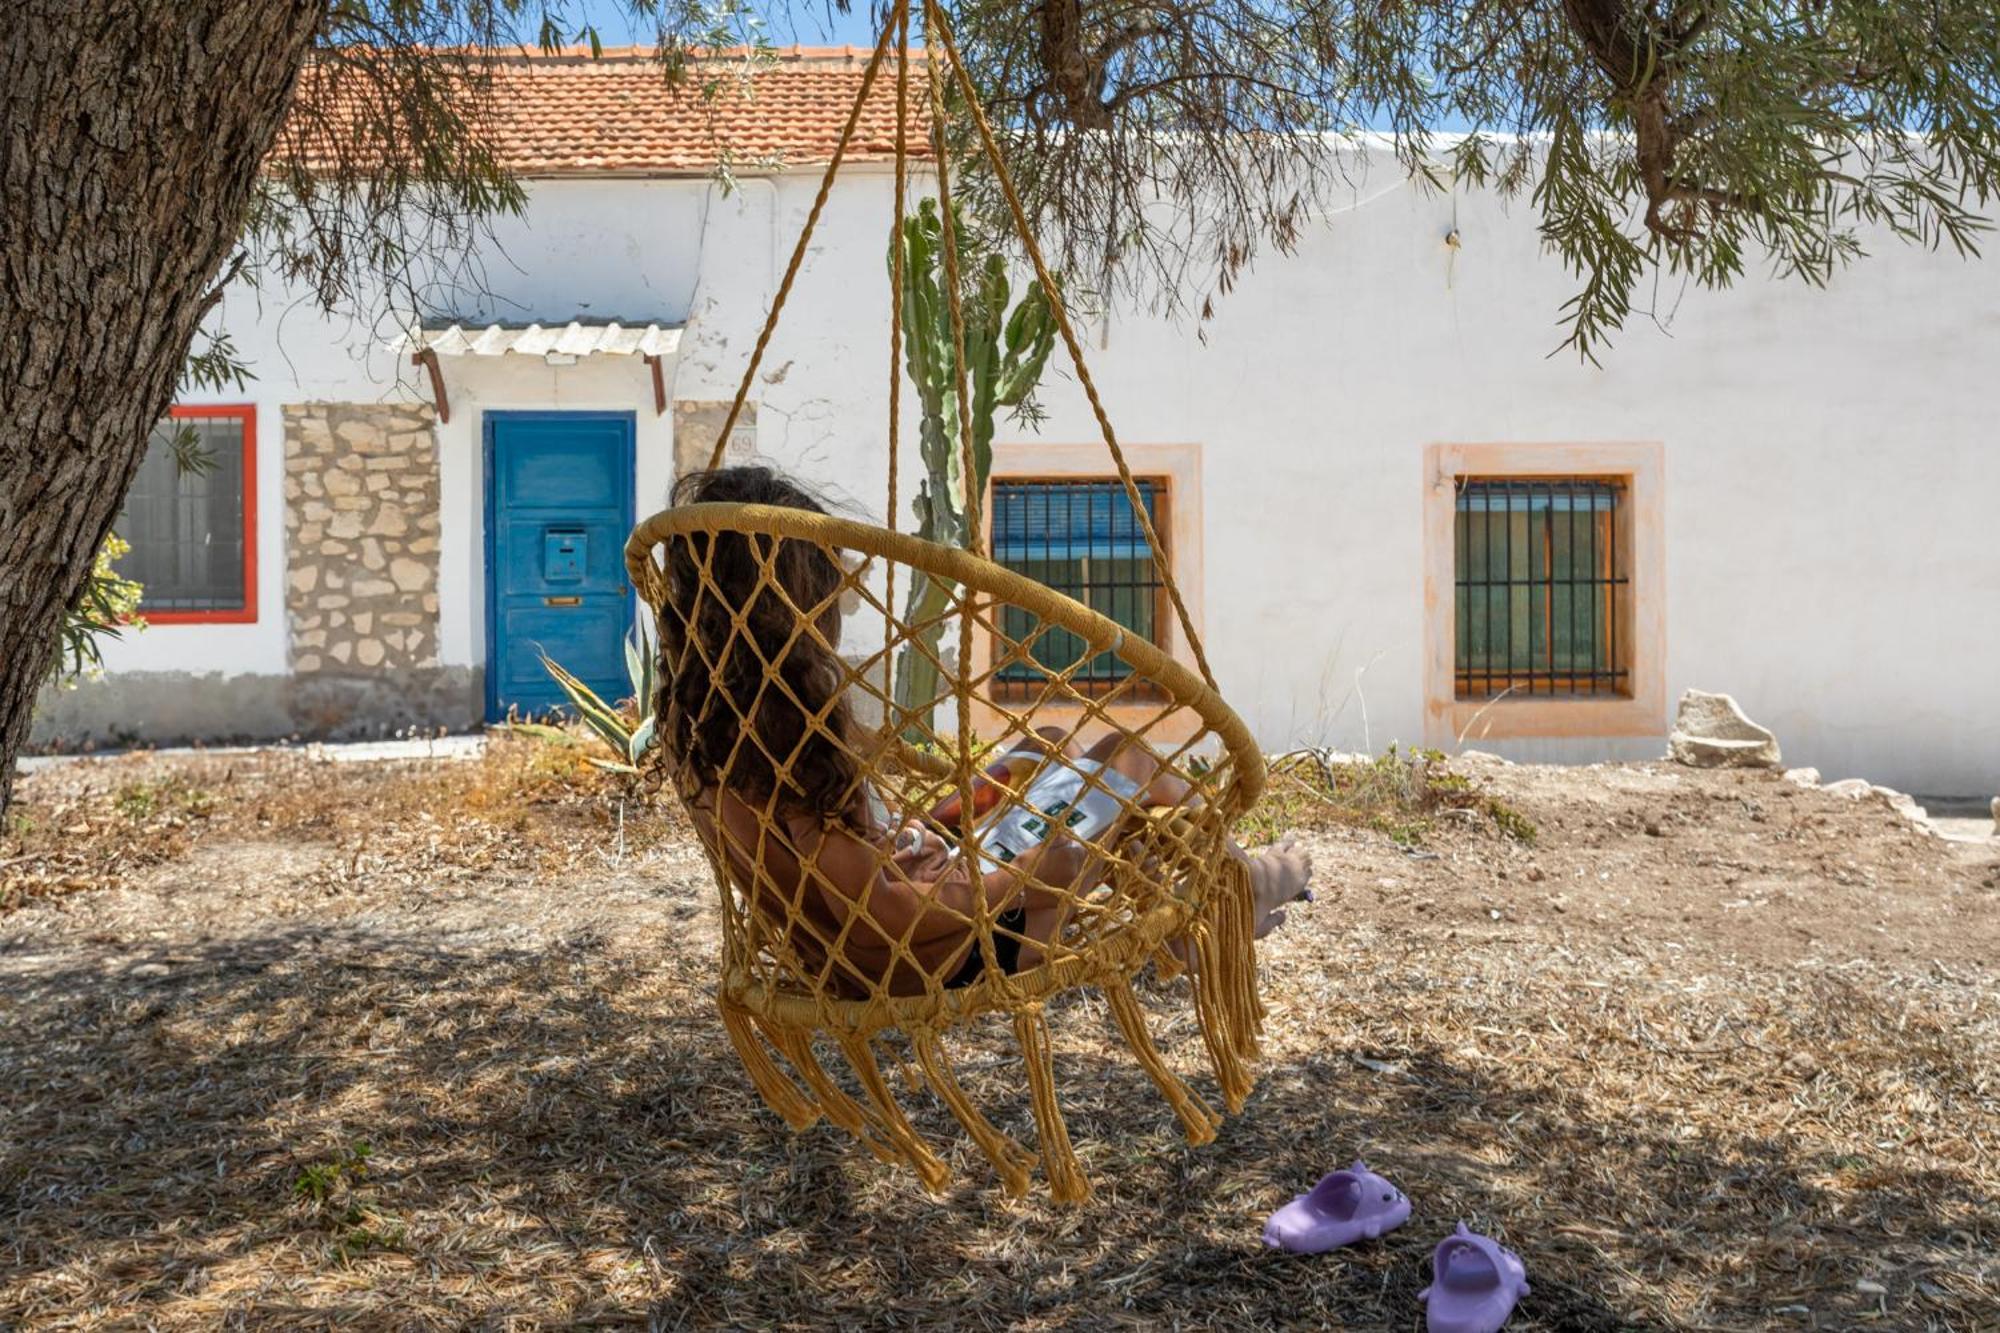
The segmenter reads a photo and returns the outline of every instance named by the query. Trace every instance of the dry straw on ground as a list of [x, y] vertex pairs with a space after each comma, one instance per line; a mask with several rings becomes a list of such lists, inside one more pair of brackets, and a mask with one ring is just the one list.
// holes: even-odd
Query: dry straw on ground
[[[1055, 1016], [1065, 1099], [1100, 1197], [1082, 1210], [1004, 1201], [969, 1160], [953, 1194], [932, 1200], [825, 1129], [794, 1136], [756, 1102], [711, 1013], [713, 891], [681, 826], [598, 788], [564, 752], [510, 742], [472, 763], [361, 767], [282, 756], [98, 762], [31, 775], [1, 850], [0, 1328], [1093, 1327], [1416, 1327], [1428, 1246], [1462, 1216], [1521, 1249], [1536, 1285], [1514, 1328], [2000, 1328], [2000, 1053], [1994, 963], [2000, 947], [2000, 849], [1928, 838], [1875, 801], [1844, 802], [1767, 777], [1634, 767], [1569, 770], [1469, 765], [1476, 797], [1318, 810], [1295, 789], [1286, 816], [1309, 823], [1324, 887], [1264, 951], [1271, 1034], [1259, 1090], [1214, 1146], [1190, 1151], [1094, 999], [1075, 997]], [[1377, 1246], [1308, 1260], [1264, 1253], [1256, 1237], [1267, 1211], [1359, 1151], [1418, 1201], [1413, 1223]], [[1028, 1113], [998, 1033], [970, 1079], [1026, 1135]], [[1198, 1077], [1198, 1041], [1154, 1004], [1172, 1060]], [[1500, 829], [1489, 796], [1539, 830], [1531, 844]]]

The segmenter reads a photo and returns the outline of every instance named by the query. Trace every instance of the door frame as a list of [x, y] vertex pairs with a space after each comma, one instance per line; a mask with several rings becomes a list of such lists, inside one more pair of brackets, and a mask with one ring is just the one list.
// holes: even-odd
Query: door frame
[[[623, 426], [624, 446], [622, 453], [620, 504], [624, 529], [628, 532], [636, 525], [636, 413], [628, 410], [536, 409], [486, 409], [481, 415], [483, 536], [481, 581], [484, 601], [483, 705], [485, 722], [489, 725], [501, 719], [498, 707], [498, 673], [495, 669], [498, 624], [495, 549], [496, 536], [495, 427], [510, 421], [530, 420], [544, 422], [617, 422]], [[637, 603], [628, 583], [626, 591], [636, 618]]]

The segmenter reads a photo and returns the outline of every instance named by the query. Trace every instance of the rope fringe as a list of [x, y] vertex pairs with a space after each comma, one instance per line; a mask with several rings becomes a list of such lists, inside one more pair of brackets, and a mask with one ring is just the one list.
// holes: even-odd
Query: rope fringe
[[890, 1149], [916, 1172], [927, 1190], [934, 1194], [940, 1193], [950, 1176], [949, 1170], [910, 1124], [881, 1072], [870, 1043], [866, 1038], [850, 1035], [840, 1038], [841, 1048], [876, 1110], [884, 1136]]
[[992, 1124], [967, 1097], [957, 1080], [937, 1032], [923, 1027], [910, 1033], [917, 1057], [933, 1091], [948, 1108], [999, 1175], [1004, 1192], [1010, 1197], [1023, 1197], [1029, 1189], [1034, 1156]]
[[755, 1087], [769, 1107], [795, 1131], [807, 1129], [822, 1117], [820, 1107], [773, 1063], [751, 1015], [722, 999], [719, 1008], [725, 1029]]
[[1103, 991], [1124, 1039], [1183, 1125], [1187, 1142], [1194, 1147], [1214, 1141], [1221, 1118], [1167, 1067], [1151, 1037], [1140, 1005], [1128, 981], [1121, 978], [1104, 985]]
[[1013, 1024], [1023, 1059], [1037, 1131], [1041, 1162], [1054, 1201], [1077, 1204], [1091, 1198], [1092, 1188], [1075, 1154], [1055, 1092], [1052, 1048], [1040, 1005], [1034, 1005], [1016, 1011]]
[[1264, 1013], [1257, 991], [1253, 930], [1254, 897], [1248, 867], [1234, 858], [1226, 858], [1220, 869], [1218, 891], [1211, 896], [1203, 916], [1191, 934], [1194, 945], [1194, 991], [1199, 1024], [1228, 1112], [1239, 1113], [1255, 1081], [1247, 1066], [1258, 1056]]
[[853, 1135], [879, 1160], [890, 1165], [907, 1164], [905, 1158], [877, 1134], [862, 1107], [832, 1081], [812, 1049], [812, 1033], [774, 1026], [771, 1030], [781, 1051], [811, 1089], [821, 1111], [829, 1121]]

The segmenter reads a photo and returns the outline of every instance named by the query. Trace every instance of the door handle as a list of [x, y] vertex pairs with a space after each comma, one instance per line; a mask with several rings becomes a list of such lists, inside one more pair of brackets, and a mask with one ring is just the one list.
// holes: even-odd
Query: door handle
[[582, 600], [580, 596], [571, 595], [567, 596], [545, 596], [545, 605], [555, 607], [562, 607], [579, 606]]

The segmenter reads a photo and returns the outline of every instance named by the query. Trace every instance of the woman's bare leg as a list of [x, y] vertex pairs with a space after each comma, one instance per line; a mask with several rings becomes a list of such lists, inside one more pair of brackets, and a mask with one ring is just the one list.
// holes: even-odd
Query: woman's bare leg
[[1082, 752], [1081, 757], [1091, 759], [1129, 779], [1141, 789], [1136, 804], [1149, 807], [1166, 807], [1184, 805], [1194, 793], [1192, 786], [1163, 764], [1149, 748], [1129, 735], [1113, 731]]
[[[1310, 854], [1298, 847], [1296, 835], [1290, 835], [1253, 857], [1233, 841], [1228, 844], [1228, 854], [1249, 866], [1254, 898], [1254, 938], [1260, 939], [1285, 923], [1289, 904], [1306, 896], [1313, 869]], [[1183, 804], [1193, 793], [1192, 787], [1172, 771], [1164, 768], [1148, 749], [1120, 733], [1112, 733], [1085, 753], [1142, 785], [1144, 804], [1162, 806]]]
[[1031, 752], [1046, 755], [1060, 754], [1074, 756], [1082, 752], [1080, 747], [1071, 734], [1059, 727], [1050, 726], [1037, 729], [1020, 737], [1008, 747], [1008, 752]]
[[1084, 883], [1088, 854], [1084, 848], [1069, 838], [1057, 837], [1040, 849], [1031, 875], [1040, 883], [1025, 885], [1022, 900], [1024, 940], [1019, 951], [1018, 970], [1025, 971], [1045, 961], [1045, 946], [1058, 940], [1075, 908], [1077, 889]]

